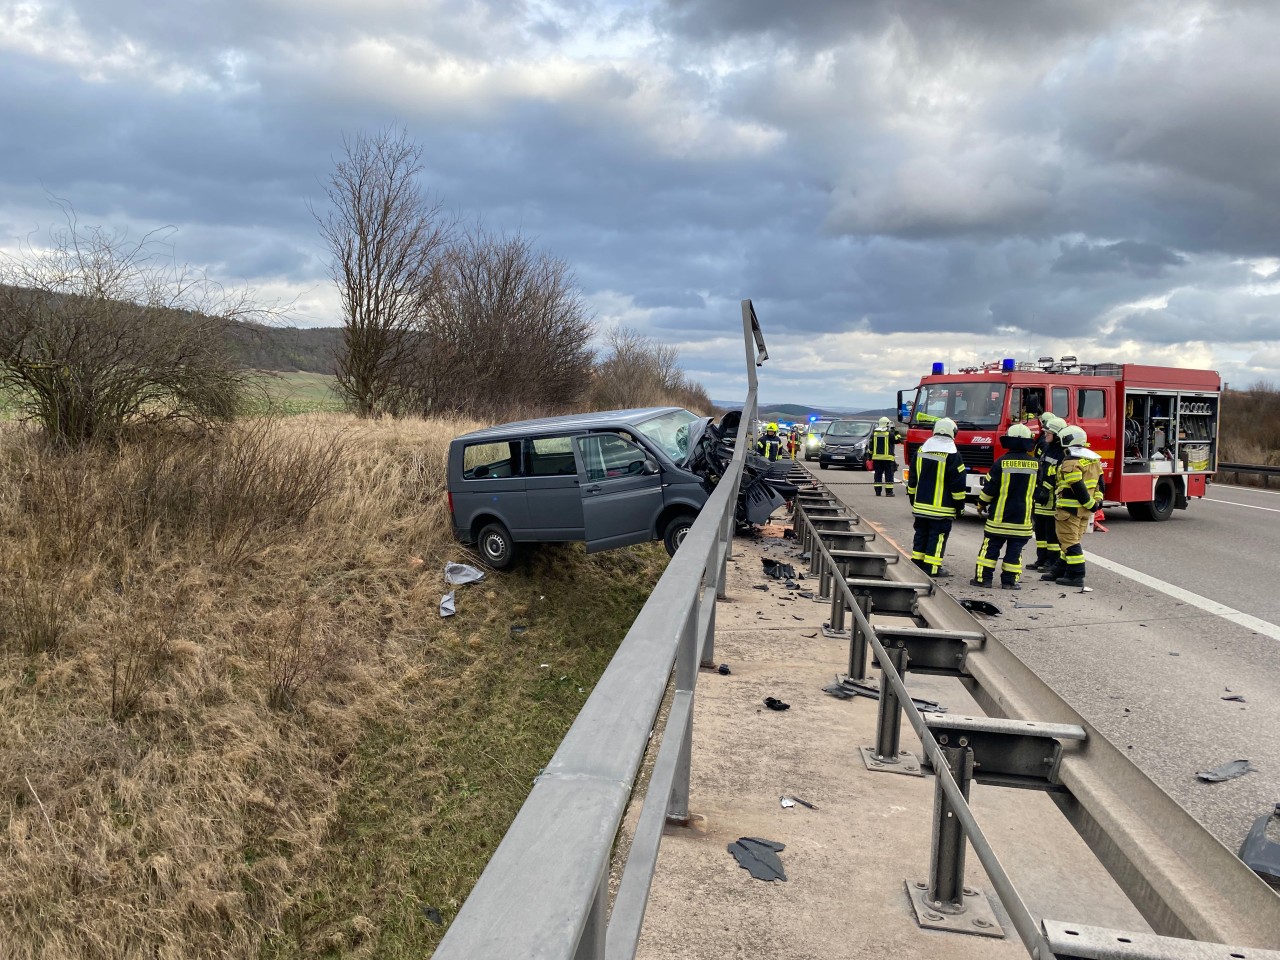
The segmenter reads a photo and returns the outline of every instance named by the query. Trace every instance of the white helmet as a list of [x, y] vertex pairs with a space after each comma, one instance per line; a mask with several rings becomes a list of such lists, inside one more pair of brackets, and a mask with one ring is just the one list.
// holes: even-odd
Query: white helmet
[[933, 430], [933, 434], [954, 438], [957, 430], [957, 425], [955, 421], [950, 418], [942, 418], [935, 422]]
[[887, 429], [890, 424], [889, 417], [882, 416], [879, 420], [877, 425], [879, 429]]
[[1059, 432], [1059, 438], [1064, 448], [1077, 447], [1084, 447], [1088, 445], [1088, 440], [1086, 431], [1081, 427], [1074, 425], [1068, 425]]
[[1047, 413], [1040, 416], [1040, 421], [1042, 429], [1052, 432], [1056, 435], [1060, 435], [1061, 431], [1065, 428], [1066, 422], [1061, 418], [1051, 413]]
[[1033, 435], [1030, 429], [1023, 424], [1012, 424], [1008, 430], [1006, 435], [1010, 437], [1024, 439], [1032, 439]]

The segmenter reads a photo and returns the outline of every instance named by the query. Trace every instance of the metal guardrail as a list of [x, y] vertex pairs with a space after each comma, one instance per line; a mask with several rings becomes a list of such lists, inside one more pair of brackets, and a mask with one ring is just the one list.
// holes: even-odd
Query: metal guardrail
[[[955, 671], [990, 715], [1078, 733], [1055, 766], [1053, 799], [1161, 937], [1138, 937], [1146, 941], [1185, 938], [1156, 945], [1159, 949], [1081, 954], [1122, 958], [1214, 956], [1280, 956], [1270, 950], [1193, 952], [1210, 946], [1197, 940], [1275, 945], [1280, 938], [1280, 898], [1098, 732], [1091, 727], [956, 602], [932, 587], [912, 608], [930, 627], [905, 631], [965, 638], [965, 653]], [[881, 668], [881, 708], [875, 756], [897, 755], [897, 722], [902, 710], [922, 744], [924, 755], [936, 774], [938, 789], [929, 896], [935, 896], [941, 875], [939, 857], [949, 855], [963, 872], [963, 838], [957, 853], [954, 834], [948, 842], [938, 811], [945, 806], [960, 823], [1029, 954], [1036, 960], [1076, 956], [1051, 947], [1055, 921], [1035, 917], [1027, 907], [981, 829], [953, 772], [959, 769], [954, 743], [945, 752], [908, 692], [902, 674], [908, 667], [906, 650], [885, 648], [868, 616], [875, 603], [865, 594], [857, 596], [824, 538], [832, 518], [807, 516], [802, 498], [796, 498], [796, 531], [819, 583], [819, 596], [832, 602], [831, 628], [842, 630], [846, 612], [851, 614], [849, 672], [852, 680], [864, 677], [868, 651], [873, 651]], [[1122, 933], [1114, 939], [1127, 944], [1133, 938]]]
[[1227, 473], [1234, 473], [1238, 482], [1240, 474], [1250, 474], [1259, 475], [1264, 478], [1264, 486], [1270, 487], [1270, 476], [1280, 475], [1280, 466], [1227, 463], [1219, 462], [1217, 470], [1218, 474]]
[[[716, 597], [724, 594], [726, 564], [734, 535], [737, 497], [749, 442], [748, 430], [758, 411], [756, 367], [768, 357], [751, 300], [741, 301], [748, 390], [731, 463], [664, 573], [435, 952], [436, 960], [520, 959], [527, 960], [626, 960], [634, 956], [666, 820], [687, 820], [694, 695], [699, 663], [712, 661]], [[611, 912], [608, 889], [610, 856], [674, 667], [674, 694], [638, 824]]]

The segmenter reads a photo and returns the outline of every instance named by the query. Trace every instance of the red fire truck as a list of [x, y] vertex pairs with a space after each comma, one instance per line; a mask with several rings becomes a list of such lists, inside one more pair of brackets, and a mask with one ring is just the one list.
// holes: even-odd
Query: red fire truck
[[957, 422], [956, 442], [968, 469], [970, 502], [974, 502], [990, 466], [1005, 452], [998, 439], [1012, 423], [1026, 421], [1035, 433], [1039, 423], [1027, 419], [1048, 411], [1086, 430], [1091, 448], [1103, 458], [1106, 503], [1124, 505], [1136, 520], [1165, 520], [1195, 497], [1202, 497], [1217, 465], [1221, 381], [1215, 371], [1131, 364], [1079, 364], [1074, 357], [1019, 362], [1011, 359], [946, 374], [943, 363], [934, 363], [932, 374], [922, 377], [911, 401], [907, 390], [898, 392], [899, 421], [905, 429], [904, 457], [909, 470], [917, 448], [931, 435], [934, 421], [947, 416]]

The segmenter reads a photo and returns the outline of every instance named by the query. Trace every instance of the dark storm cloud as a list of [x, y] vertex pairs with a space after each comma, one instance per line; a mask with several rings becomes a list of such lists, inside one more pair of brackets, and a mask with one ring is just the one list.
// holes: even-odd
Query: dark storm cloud
[[1091, 274], [1129, 272], [1142, 277], [1163, 277], [1169, 267], [1181, 266], [1187, 262], [1186, 258], [1160, 245], [1135, 241], [1119, 241], [1114, 243], [1100, 244], [1084, 242], [1062, 244], [1062, 253], [1053, 263], [1051, 268], [1054, 272], [1073, 274]]
[[[839, 333], [933, 350], [938, 341], [1091, 337], [1104, 344], [1250, 343], [1276, 337], [1280, 310], [1247, 261], [1280, 255], [1280, 61], [1271, 52], [1280, 12], [1269, 3], [1088, 0], [843, 0], [785, 4], [746, 0], [668, 0], [647, 8], [627, 3], [376, 0], [268, 0], [164, 6], [138, 0], [28, 2], [44, 39], [24, 46], [0, 37], [0, 122], [8, 134], [0, 159], [0, 222], [16, 236], [52, 219], [45, 192], [65, 197], [94, 222], [177, 226], [178, 255], [260, 283], [285, 281], [302, 290], [329, 283], [310, 211], [345, 134], [401, 123], [424, 147], [424, 184], [455, 214], [500, 232], [520, 231], [569, 264], [607, 323], [625, 323], [686, 347], [687, 364], [718, 384], [741, 379], [741, 354], [708, 347], [739, 333], [738, 298], [751, 296], [776, 341], [798, 351]], [[838, 393], [849, 373], [775, 368], [780, 383]], [[0, 25], [17, 5], [0, 0]]]
[[1014, 36], [1040, 38], [1099, 29], [1132, 4], [1119, 0], [1089, 0], [1071, 3], [1060, 0], [806, 0], [783, 4], [768, 0], [666, 0], [664, 23], [677, 31], [699, 39], [708, 40], [737, 36], [765, 36], [819, 46], [832, 44], [852, 32], [876, 32], [896, 23], [903, 23], [924, 35], [964, 35], [1007, 42]]

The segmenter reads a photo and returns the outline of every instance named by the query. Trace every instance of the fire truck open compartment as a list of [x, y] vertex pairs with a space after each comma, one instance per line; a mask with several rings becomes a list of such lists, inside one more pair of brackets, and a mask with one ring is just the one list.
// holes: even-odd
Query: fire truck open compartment
[[1125, 395], [1124, 441], [1122, 470], [1125, 474], [1148, 473], [1196, 473], [1211, 472], [1216, 469], [1219, 395], [1200, 392], [1143, 390], [1130, 388]]

